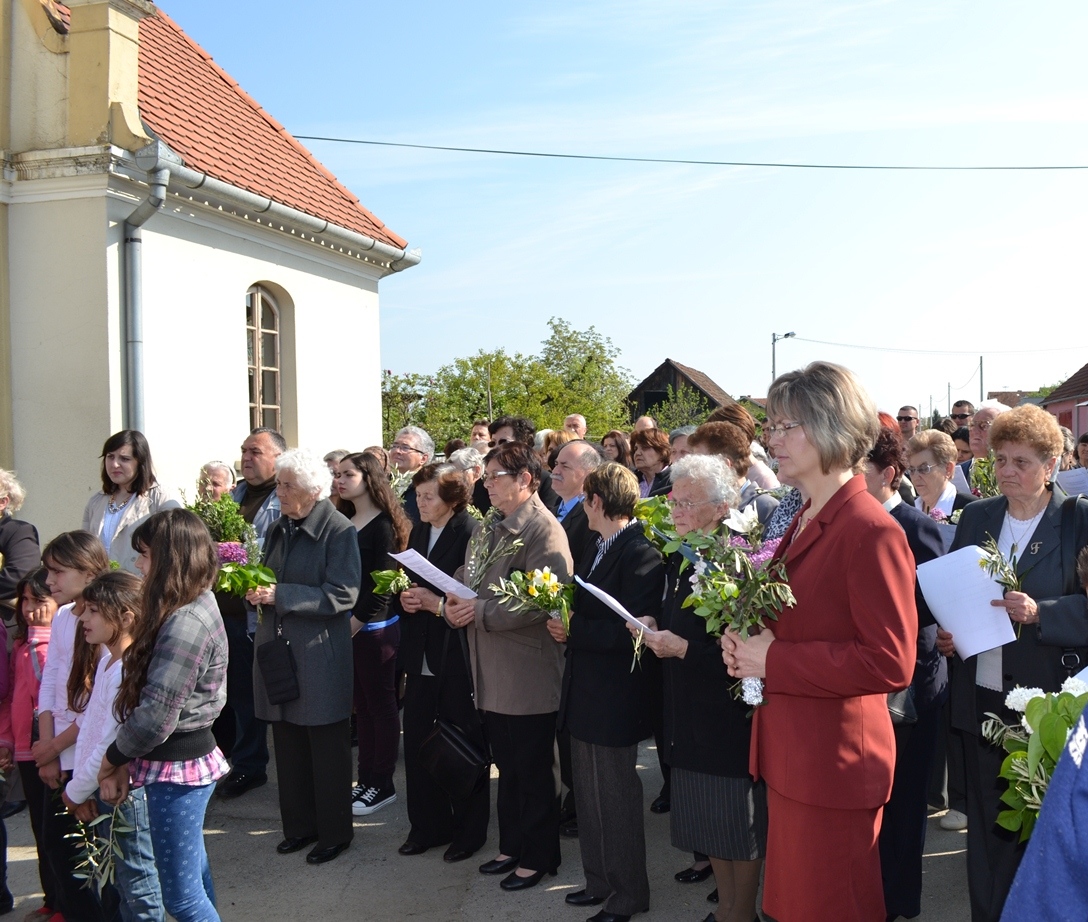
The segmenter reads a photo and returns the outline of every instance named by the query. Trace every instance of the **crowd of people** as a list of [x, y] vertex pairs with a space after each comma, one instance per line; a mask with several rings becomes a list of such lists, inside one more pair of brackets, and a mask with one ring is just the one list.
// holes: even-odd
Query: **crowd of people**
[[[1009, 715], [1004, 695], [1017, 685], [1056, 690], [1088, 650], [1088, 605], [1074, 563], [1088, 536], [1088, 511], [1053, 482], [1057, 471], [1088, 460], [1088, 435], [1077, 445], [1043, 409], [957, 401], [949, 418], [923, 430], [916, 407], [882, 414], [849, 370], [820, 361], [773, 382], [762, 426], [738, 403], [668, 432], [647, 416], [591, 439], [583, 415], [568, 415], [561, 430], [539, 432], [521, 416], [478, 421], [439, 453], [429, 433], [408, 425], [388, 445], [322, 454], [289, 446], [277, 430], [256, 428], [242, 441], [240, 467], [212, 460], [198, 473], [201, 498], [232, 497], [273, 576], [237, 595], [215, 590], [221, 558], [205, 522], [156, 481], [148, 440], [132, 429], [109, 436], [101, 451], [101, 490], [88, 501], [80, 528], [40, 545], [35, 527], [14, 517], [25, 496], [14, 475], [0, 470], [0, 591], [14, 627], [0, 671], [0, 768], [17, 768], [35, 839], [44, 903], [27, 920], [218, 920], [202, 826], [210, 797], [237, 798], [267, 783], [271, 725], [283, 839], [275, 849], [323, 865], [351, 846], [354, 820], [394, 803], [396, 760], [403, 758], [408, 825], [399, 853], [407, 858], [441, 847], [446, 863], [467, 861], [488, 843], [492, 794], [488, 762], [497, 769], [495, 850], [478, 868], [510, 893], [533, 887], [560, 867], [560, 836], [578, 837], [585, 883], [565, 903], [598, 908], [590, 922], [624, 922], [651, 906], [637, 746], [653, 737], [664, 783], [650, 809], [669, 814], [672, 844], [689, 858], [677, 881], [715, 880], [707, 922], [748, 922], [761, 911], [774, 920], [887, 920], [920, 915], [927, 812], [947, 807], [941, 825], [965, 830], [972, 920], [998, 922], [1025, 846], [998, 825], [1002, 752], [980, 734], [987, 714]], [[750, 512], [784, 569], [795, 600], [765, 629], [714, 635], [691, 602], [694, 540], [729, 534], [731, 515]], [[919, 590], [916, 568], [952, 550], [991, 540], [1021, 567], [1021, 586], [998, 602], [1017, 629], [1013, 643], [961, 659]], [[87, 851], [81, 830], [103, 813], [119, 826], [112, 882], [89, 888], [74, 872]], [[513, 574], [537, 572], [574, 587], [569, 620], [514, 601], [503, 585]], [[640, 501], [664, 496], [676, 541], [661, 552], [638, 519]], [[396, 587], [371, 575], [400, 568], [391, 555], [408, 550], [433, 568]], [[434, 769], [438, 736], [476, 773], [462, 784]], [[963, 488], [991, 458], [998, 495], [983, 499]], [[741, 679], [761, 679], [763, 702], [752, 710], [735, 692]], [[599, 593], [620, 602], [634, 620], [620, 619]], [[5, 887], [0, 914], [15, 905]]]

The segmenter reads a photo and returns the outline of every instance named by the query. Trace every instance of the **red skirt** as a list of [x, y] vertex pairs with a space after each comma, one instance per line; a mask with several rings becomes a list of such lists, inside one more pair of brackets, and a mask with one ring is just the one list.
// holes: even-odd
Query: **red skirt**
[[813, 806], [789, 799], [768, 786], [768, 832], [763, 901], [763, 912], [780, 922], [884, 922], [886, 917], [883, 893], [878, 838], [883, 808], [861, 810], [837, 809]]

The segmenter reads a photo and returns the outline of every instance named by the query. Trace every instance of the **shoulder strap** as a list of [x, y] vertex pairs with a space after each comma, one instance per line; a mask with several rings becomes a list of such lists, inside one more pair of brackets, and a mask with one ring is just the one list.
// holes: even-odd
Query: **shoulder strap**
[[[1061, 542], [1063, 583], [1063, 595], [1073, 595], [1081, 591], [1076, 570], [1077, 557], [1080, 551], [1088, 542], [1088, 537], [1081, 526], [1088, 517], [1088, 497], [1080, 494], [1066, 498], [1062, 503], [1060, 532]], [[1077, 515], [1078, 509], [1083, 514]]]
[[42, 664], [37, 649], [38, 645], [38, 641], [28, 641], [27, 643], [30, 649], [30, 658], [36, 681], [40, 684], [42, 679]]

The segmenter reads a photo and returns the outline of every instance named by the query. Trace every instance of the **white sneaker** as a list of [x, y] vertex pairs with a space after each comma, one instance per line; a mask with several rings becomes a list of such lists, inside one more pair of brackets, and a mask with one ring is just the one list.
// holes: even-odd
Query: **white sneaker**
[[362, 816], [370, 814], [394, 802], [397, 798], [395, 790], [391, 785], [381, 789], [371, 786], [362, 791], [360, 784], [353, 789], [352, 812], [354, 816]]
[[945, 815], [941, 817], [939, 824], [942, 829], [952, 831], [961, 831], [967, 829], [967, 818], [965, 814], [957, 810], [949, 809]]

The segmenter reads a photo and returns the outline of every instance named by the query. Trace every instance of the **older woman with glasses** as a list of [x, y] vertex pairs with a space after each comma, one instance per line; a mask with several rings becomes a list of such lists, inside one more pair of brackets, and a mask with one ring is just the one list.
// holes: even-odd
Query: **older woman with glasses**
[[951, 482], [958, 453], [951, 437], [935, 429], [921, 431], [905, 444], [909, 463], [905, 470], [912, 482], [918, 495], [915, 501], [915, 507], [933, 518], [951, 519], [952, 514], [977, 498], [970, 494], [957, 491]]
[[837, 365], [819, 362], [777, 378], [769, 391], [766, 428], [781, 471], [808, 499], [778, 549], [797, 602], [770, 628], [745, 640], [732, 632], [723, 636], [723, 657], [733, 677], [763, 677], [765, 704], [754, 713], [752, 771], [767, 783], [769, 822], [763, 907], [780, 922], [869, 921], [885, 918], [878, 838], [882, 809], [891, 794], [896, 749], [886, 695], [909, 685], [914, 667], [917, 630], [914, 559], [903, 530], [868, 492], [864, 478], [854, 473], [877, 439], [877, 409], [851, 372]]
[[562, 652], [549, 635], [546, 612], [515, 611], [492, 588], [512, 572], [548, 568], [563, 583], [571, 582], [572, 562], [564, 529], [537, 495], [542, 466], [535, 451], [522, 441], [512, 441], [495, 447], [485, 458], [485, 484], [497, 513], [485, 520], [467, 548], [464, 566], [454, 575], [479, 593], [477, 599], [447, 598], [443, 615], [452, 628], [467, 628], [476, 699], [498, 773], [499, 854], [479, 868], [482, 874], [507, 874], [500, 884], [510, 892], [534, 887], [546, 873], [555, 873], [560, 863], [558, 798], [553, 770], [556, 724], [562, 672]]

